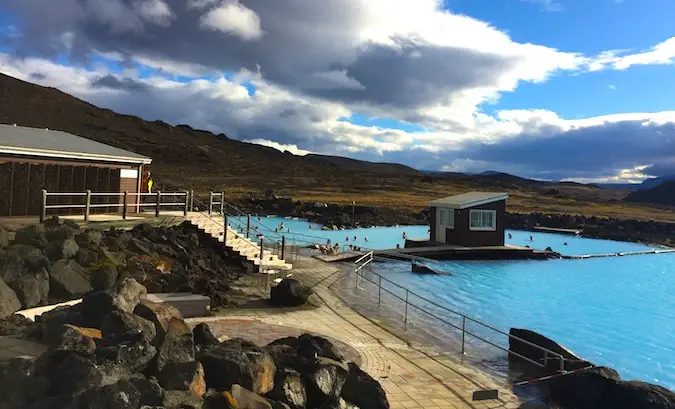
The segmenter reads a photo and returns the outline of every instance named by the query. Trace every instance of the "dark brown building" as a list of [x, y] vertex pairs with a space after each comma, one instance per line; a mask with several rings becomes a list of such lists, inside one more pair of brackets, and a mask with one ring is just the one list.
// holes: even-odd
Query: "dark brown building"
[[464, 246], [503, 246], [505, 241], [504, 234], [504, 216], [508, 194], [491, 192], [471, 192], [449, 197], [428, 202], [431, 209], [430, 216], [430, 240], [436, 242]]
[[[0, 216], [14, 216], [39, 215], [41, 210], [43, 188], [49, 192], [83, 192], [87, 191], [106, 193], [123, 192], [136, 193], [140, 192], [140, 176], [143, 171], [143, 166], [152, 163], [150, 158], [65, 132], [0, 124], [0, 187], [2, 191], [0, 198]], [[120, 197], [102, 196], [92, 196], [92, 204], [120, 203]], [[68, 204], [83, 201], [82, 197], [63, 197], [53, 197], [49, 204]], [[135, 205], [136, 197], [130, 196], [128, 202]], [[66, 210], [66, 214], [78, 210]], [[99, 211], [105, 210], [99, 206]]]

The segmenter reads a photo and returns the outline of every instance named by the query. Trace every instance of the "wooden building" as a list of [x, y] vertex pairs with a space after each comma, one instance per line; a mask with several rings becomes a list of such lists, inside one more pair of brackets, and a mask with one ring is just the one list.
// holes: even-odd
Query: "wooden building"
[[[0, 124], [0, 187], [2, 191], [0, 198], [0, 216], [31, 216], [40, 214], [43, 188], [49, 192], [103, 192], [107, 193], [128, 191], [130, 193], [140, 193], [140, 182], [143, 171], [143, 166], [151, 163], [151, 158], [61, 131]], [[119, 203], [119, 198], [107, 196], [98, 196], [91, 199], [100, 203]], [[72, 203], [81, 198], [63, 196], [57, 199], [63, 204]], [[135, 204], [136, 197], [132, 195], [129, 199], [129, 204]]]
[[464, 246], [503, 246], [505, 241], [504, 234], [504, 216], [506, 209], [506, 200], [509, 194], [490, 192], [480, 192], [474, 191], [429, 202], [430, 210], [430, 240], [434, 242]]

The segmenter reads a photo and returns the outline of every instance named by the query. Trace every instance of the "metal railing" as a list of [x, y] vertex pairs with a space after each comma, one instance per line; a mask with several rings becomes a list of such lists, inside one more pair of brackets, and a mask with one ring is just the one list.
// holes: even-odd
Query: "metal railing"
[[[560, 372], [565, 372], [565, 358], [560, 354], [536, 344], [498, 329], [490, 325], [461, 313], [448, 308], [419, 295], [373, 271], [368, 272], [377, 278], [373, 281], [362, 272], [375, 260], [372, 250], [355, 261], [356, 266], [354, 270], [355, 276], [355, 287], [359, 289], [359, 278], [377, 286], [377, 299], [378, 307], [382, 302], [382, 290], [404, 303], [404, 329], [407, 331], [409, 315], [409, 307], [414, 309], [456, 330], [461, 331], [461, 355], [466, 355], [467, 336], [471, 337], [526, 361], [546, 369], [550, 360], [558, 360]], [[537, 361], [511, 350], [467, 329], [467, 324], [476, 324], [480, 328], [522, 343], [539, 350], [543, 355], [543, 362]], [[411, 295], [443, 311], [461, 319], [461, 327], [441, 317], [425, 308], [410, 301]], [[405, 291], [405, 297], [396, 294], [382, 285], [383, 281], [390, 284], [399, 289]]]
[[219, 206], [219, 214], [224, 214], [225, 198], [225, 192], [214, 192], [210, 191], [209, 194], [209, 202], [207, 211], [210, 216], [213, 211], [213, 206]]
[[[81, 210], [85, 221], [89, 221], [93, 209], [102, 209], [107, 210], [100, 214], [121, 214], [125, 220], [130, 212], [140, 213], [142, 208], [154, 208], [155, 216], [159, 217], [162, 208], [172, 207], [181, 209], [185, 217], [188, 213], [194, 196], [193, 192], [164, 192], [158, 191], [154, 193], [118, 192], [93, 192], [89, 190], [82, 192], [49, 192], [43, 189], [42, 194], [40, 217], [40, 223], [46, 220], [48, 211], [57, 209], [63, 211]], [[49, 203], [49, 198], [60, 198], [59, 203]], [[161, 200], [168, 197], [173, 199], [169, 202]], [[110, 212], [106, 211], [112, 208], [117, 210]], [[142, 198], [152, 198], [146, 201]]]

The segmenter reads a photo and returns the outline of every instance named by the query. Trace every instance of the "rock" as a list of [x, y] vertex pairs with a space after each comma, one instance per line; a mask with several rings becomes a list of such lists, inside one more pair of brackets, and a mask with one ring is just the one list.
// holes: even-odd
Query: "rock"
[[50, 288], [49, 279], [49, 275], [45, 269], [41, 268], [38, 272], [24, 274], [9, 285], [13, 289], [22, 305], [26, 309], [49, 304], [48, 303], [48, 297]]
[[274, 376], [276, 367], [270, 355], [262, 348], [245, 344], [235, 339], [207, 349], [200, 358], [204, 368], [207, 386], [219, 390], [227, 390], [235, 384], [241, 385], [259, 394], [264, 394], [272, 390], [274, 383]]
[[81, 305], [76, 305], [72, 306], [60, 306], [37, 317], [36, 320], [42, 327], [42, 338], [47, 344], [52, 345], [58, 342], [58, 338], [61, 328], [65, 324], [70, 324], [76, 326], [85, 326], [85, 320], [81, 312]]
[[97, 359], [100, 362], [113, 362], [127, 367], [133, 372], [140, 372], [146, 370], [155, 358], [157, 351], [155, 347], [146, 340], [142, 335], [136, 340], [126, 340], [121, 343], [110, 344], [106, 340], [104, 345], [100, 346], [96, 351]]
[[95, 270], [91, 274], [91, 285], [94, 290], [108, 290], [112, 288], [115, 284], [117, 280], [118, 276], [118, 272], [116, 267], [111, 264], [107, 264], [109, 265], [104, 265]]
[[86, 267], [90, 267], [98, 261], [98, 254], [96, 251], [86, 248], [80, 247], [75, 257], [75, 259], [81, 266]]
[[96, 349], [96, 339], [101, 339], [101, 335], [100, 331], [94, 329], [77, 327], [69, 324], [66, 324], [61, 327], [57, 337], [49, 341], [53, 342], [50, 347], [50, 352], [58, 351], [62, 352], [75, 353], [87, 357], [93, 357]]
[[360, 408], [377, 409], [389, 409], [390, 406], [384, 390], [378, 381], [359, 368], [359, 366], [352, 362], [348, 363], [349, 373], [347, 378], [342, 388], [341, 397], [347, 402]]
[[127, 245], [128, 250], [138, 254], [148, 255], [152, 255], [152, 253], [148, 247], [141, 241], [135, 238], [132, 238]]
[[275, 306], [291, 307], [300, 306], [306, 303], [308, 298], [313, 292], [311, 288], [301, 284], [298, 280], [291, 278], [285, 278], [270, 290], [270, 300]]
[[124, 278], [118, 285], [115, 292], [116, 296], [116, 305], [124, 311], [132, 313], [136, 307], [140, 302], [143, 297], [147, 295], [147, 289], [132, 278]]
[[50, 278], [50, 285], [53, 292], [58, 296], [70, 299], [81, 296], [92, 290], [89, 280], [89, 274], [75, 261], [71, 259], [64, 259], [56, 262], [52, 265], [49, 272]]
[[180, 390], [189, 391], [197, 397], [202, 397], [206, 392], [206, 383], [204, 377], [204, 371], [202, 365], [198, 362], [168, 362], [162, 369], [158, 377], [160, 385], [164, 388], [170, 390]]
[[44, 255], [41, 249], [30, 245], [22, 244], [13, 244], [7, 248], [7, 252], [19, 256], [23, 260], [26, 267], [29, 271], [34, 271], [40, 268], [49, 268], [49, 260]]
[[234, 399], [229, 391], [219, 392], [212, 389], [207, 391], [207, 395], [205, 399], [206, 409], [239, 409], [239, 405]]
[[15, 243], [20, 244], [32, 246], [39, 248], [43, 248], [47, 245], [48, 241], [45, 235], [45, 229], [43, 225], [39, 224], [36, 224], [27, 226], [16, 231], [14, 241]]
[[319, 357], [312, 363], [304, 366], [303, 370], [300, 371], [306, 386], [307, 398], [309, 407], [319, 407], [329, 400], [339, 398], [344, 384], [349, 374], [349, 368], [345, 363], [321, 357]]
[[127, 380], [121, 380], [113, 384], [103, 386], [99, 388], [91, 389], [83, 393], [80, 400], [80, 409], [138, 409], [140, 398], [140, 392]]
[[296, 349], [288, 345], [284, 344], [269, 344], [263, 348], [270, 354], [277, 368], [283, 368], [288, 366], [294, 362], [298, 360]]
[[45, 233], [46, 239], [50, 242], [67, 240], [68, 239], [74, 239], [79, 232], [80, 231], [79, 227], [75, 228], [70, 225], [62, 225], [52, 228], [46, 228]]
[[156, 362], [158, 372], [161, 372], [165, 365], [171, 362], [176, 363], [191, 362], [195, 360], [195, 351], [193, 335], [190, 329], [182, 319], [172, 318], [169, 322], [166, 334], [159, 347]]
[[32, 359], [22, 358], [14, 358], [6, 362], [0, 363], [0, 385], [3, 385], [0, 389], [0, 407], [7, 408], [21, 408], [26, 407], [28, 402], [32, 398], [36, 397], [36, 393], [37, 382], [33, 382], [29, 377], [33, 371], [33, 363]]
[[130, 382], [140, 393], [139, 405], [157, 406], [162, 405], [164, 397], [164, 391], [163, 389], [156, 380], [148, 379], [139, 374], [129, 379]]
[[0, 226], [0, 249], [4, 249], [8, 247], [9, 245], [10, 237], [9, 233], [4, 227]]
[[106, 315], [103, 320], [101, 326], [101, 332], [105, 340], [111, 343], [135, 340], [142, 336], [148, 343], [153, 344], [156, 335], [156, 331], [153, 323], [139, 316], [123, 311], [115, 311]]
[[171, 319], [183, 320], [183, 319], [179, 311], [174, 307], [165, 303], [155, 303], [145, 300], [141, 300], [134, 310], [134, 313], [154, 323], [156, 329], [158, 342], [162, 342], [168, 329]]
[[48, 396], [65, 395], [71, 396], [78, 395], [87, 390], [99, 387], [102, 384], [103, 376], [96, 366], [94, 362], [90, 357], [86, 357], [76, 353], [69, 353], [56, 349], [53, 349], [43, 354], [36, 360], [35, 367], [35, 375], [40, 376], [44, 376], [48, 381], [49, 385], [47, 390]]
[[21, 303], [16, 294], [4, 281], [5, 280], [0, 279], [0, 320], [10, 316], [21, 309]]
[[231, 389], [231, 394], [233, 398], [237, 403], [238, 409], [273, 409], [271, 404], [266, 399], [251, 391], [237, 384], [234, 384]]
[[[535, 365], [527, 363], [516, 355], [517, 354], [538, 362], [544, 363], [544, 351], [525, 342], [534, 344], [553, 352], [562, 355], [565, 359], [565, 370], [571, 370], [586, 367], [590, 365], [590, 363], [577, 356], [567, 348], [544, 336], [534, 331], [525, 329], [511, 328], [509, 332], [509, 349], [513, 354], [508, 354], [510, 362], [514, 361], [517, 365]], [[560, 369], [560, 361], [549, 354], [548, 359], [548, 370], [556, 370]], [[540, 367], [536, 366], [532, 370], [539, 371]]]
[[203, 405], [202, 399], [193, 395], [191, 392], [187, 391], [165, 390], [164, 394], [163, 407], [167, 409], [202, 409]]
[[78, 245], [82, 247], [89, 248], [95, 247], [99, 246], [101, 241], [102, 235], [101, 231], [90, 229], [76, 235], [75, 239]]
[[220, 343], [217, 338], [213, 334], [209, 326], [205, 323], [199, 323], [193, 330], [193, 334], [195, 346], [200, 349], [205, 349], [211, 346], [216, 345]]
[[2, 253], [0, 256], [0, 277], [5, 283], [10, 284], [24, 274], [26, 270], [25, 264], [23, 260], [19, 255], [12, 253]]
[[108, 250], [104, 247], [100, 247], [98, 251], [99, 251], [99, 259], [105, 262], [111, 263], [117, 267], [126, 266], [126, 258], [123, 253]]
[[631, 409], [635, 408], [646, 409], [675, 409], [675, 392], [659, 386], [637, 381], [621, 381], [617, 372], [612, 369], [603, 367], [596, 367], [589, 370], [577, 372], [563, 377], [555, 378], [550, 381], [550, 401], [564, 408], [585, 409]]
[[42, 339], [42, 335], [41, 326], [38, 324], [20, 314], [15, 314], [0, 320], [0, 336], [14, 336], [16, 337]]
[[304, 384], [300, 373], [291, 369], [283, 369], [278, 371], [277, 369], [274, 380], [274, 387], [266, 396], [272, 399], [286, 404], [292, 409], [301, 409], [307, 407], [307, 396]]

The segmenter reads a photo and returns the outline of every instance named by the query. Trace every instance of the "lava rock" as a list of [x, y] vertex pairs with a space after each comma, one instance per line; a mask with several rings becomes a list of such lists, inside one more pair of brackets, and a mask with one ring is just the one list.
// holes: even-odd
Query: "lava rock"
[[173, 318], [182, 322], [183, 318], [178, 310], [174, 307], [165, 303], [156, 303], [145, 300], [141, 300], [134, 310], [134, 313], [152, 322], [155, 326], [157, 334], [157, 339], [160, 344], [163, 340], [169, 328], [169, 324]]
[[204, 371], [200, 362], [168, 362], [162, 369], [158, 377], [160, 385], [167, 390], [182, 390], [189, 391], [194, 395], [201, 398], [206, 392], [206, 383], [204, 377]]
[[102, 238], [102, 232], [100, 231], [90, 229], [76, 235], [75, 240], [79, 246], [86, 248], [91, 248], [99, 246]]
[[42, 339], [42, 332], [40, 324], [36, 323], [20, 314], [15, 314], [0, 320], [0, 336], [11, 336], [25, 338]]
[[87, 357], [93, 357], [96, 349], [96, 344], [95, 339], [101, 339], [101, 332], [95, 329], [81, 328], [69, 324], [65, 324], [60, 329], [58, 335], [54, 339], [49, 341], [54, 342], [50, 348], [50, 352], [60, 352], [75, 353]]
[[140, 302], [141, 299], [147, 295], [147, 289], [132, 278], [124, 278], [118, 285], [115, 291], [116, 305], [122, 310], [130, 313], [133, 312], [136, 307]]
[[38, 224], [33, 224], [20, 229], [16, 231], [14, 241], [15, 243], [20, 244], [32, 246], [39, 248], [43, 248], [49, 243], [45, 235], [45, 229], [44, 225]]
[[91, 389], [83, 393], [79, 400], [81, 409], [138, 409], [140, 398], [140, 392], [127, 380], [120, 380], [114, 384], [102, 386], [102, 387]]
[[90, 267], [98, 261], [98, 252], [87, 248], [80, 247], [75, 257], [75, 259], [81, 266], [86, 267]]
[[389, 409], [390, 406], [384, 390], [378, 381], [359, 368], [359, 366], [352, 362], [348, 363], [349, 373], [347, 378], [342, 388], [341, 396], [345, 401], [354, 405], [360, 408], [377, 409]]
[[5, 283], [10, 284], [24, 274], [26, 270], [25, 264], [23, 260], [19, 255], [12, 253], [2, 253], [0, 256], [0, 277]]
[[91, 272], [91, 285], [94, 290], [100, 290], [102, 291], [111, 289], [115, 284], [118, 278], [118, 271], [116, 266], [111, 264], [107, 265], [104, 265]]
[[96, 349], [96, 357], [98, 362], [111, 362], [126, 366], [133, 372], [140, 372], [146, 370], [153, 361], [157, 353], [157, 349], [140, 334], [137, 340], [126, 340], [122, 342], [111, 345], [107, 343]]
[[19, 256], [24, 262], [28, 271], [34, 271], [40, 268], [49, 268], [49, 261], [40, 248], [25, 244], [13, 244], [7, 248], [7, 252]]
[[0, 226], [0, 249], [4, 249], [8, 247], [9, 245], [10, 239], [10, 235], [9, 233], [4, 227]]
[[103, 336], [106, 341], [111, 343], [128, 341], [137, 339], [140, 335], [149, 343], [153, 343], [156, 335], [156, 331], [153, 323], [139, 316], [123, 311], [115, 311], [106, 315], [101, 324], [101, 331]]
[[294, 307], [304, 305], [313, 293], [311, 288], [302, 284], [298, 280], [291, 278], [285, 278], [278, 284], [270, 289], [270, 300], [275, 306], [290, 307]]
[[39, 271], [32, 273], [26, 273], [10, 284], [10, 286], [15, 292], [23, 307], [24, 308], [31, 308], [48, 304], [48, 299], [50, 287], [49, 280], [49, 275], [45, 269], [41, 268]]
[[220, 390], [227, 390], [237, 383], [259, 394], [264, 394], [272, 390], [274, 383], [274, 375], [276, 371], [276, 367], [271, 357], [264, 349], [236, 340], [227, 341], [206, 350], [200, 359], [203, 364], [208, 387]]
[[161, 406], [164, 398], [164, 389], [160, 386], [159, 382], [153, 379], [148, 379], [141, 375], [137, 374], [129, 379], [130, 383], [140, 392], [140, 397], [139, 401], [140, 405]]
[[194, 340], [192, 332], [188, 326], [182, 319], [172, 318], [169, 323], [165, 336], [158, 350], [156, 362], [157, 371], [161, 372], [165, 365], [169, 363], [176, 363], [191, 362], [195, 360], [195, 351]]
[[286, 404], [292, 409], [304, 409], [307, 405], [307, 396], [304, 383], [299, 372], [291, 369], [283, 369], [278, 371], [277, 369], [274, 380], [274, 387], [266, 396], [272, 399]]
[[204, 323], [198, 323], [193, 330], [194, 342], [197, 349], [203, 350], [211, 346], [216, 345], [220, 343], [216, 337], [213, 334], [208, 324]]
[[240, 385], [236, 384], [231, 387], [231, 395], [236, 402], [239, 409], [273, 409], [272, 404], [266, 399], [260, 396], [254, 392], [247, 389]]
[[58, 296], [70, 299], [76, 298], [85, 294], [92, 290], [89, 275], [75, 260], [69, 259], [63, 259], [54, 263], [49, 271], [51, 288]]
[[[164, 394], [163, 407], [167, 409], [203, 409], [203, 402], [201, 398], [194, 395], [190, 391], [169, 390], [165, 390]], [[241, 407], [237, 409], [245, 409]]]
[[321, 357], [318, 357], [312, 364], [306, 365], [300, 372], [305, 383], [309, 407], [319, 407], [329, 400], [339, 398], [344, 384], [349, 374], [349, 368], [345, 363]]
[[44, 313], [36, 318], [37, 322], [42, 326], [42, 338], [47, 344], [52, 345], [58, 342], [58, 338], [61, 328], [65, 324], [69, 324], [80, 327], [87, 327], [86, 322], [81, 311], [81, 305], [76, 305], [72, 306], [63, 306], [57, 307], [50, 311]]
[[15, 292], [4, 282], [4, 280], [0, 279], [0, 320], [10, 316], [21, 309], [21, 303]]

